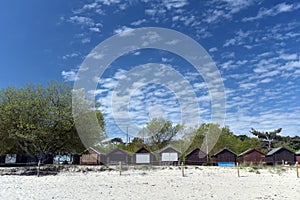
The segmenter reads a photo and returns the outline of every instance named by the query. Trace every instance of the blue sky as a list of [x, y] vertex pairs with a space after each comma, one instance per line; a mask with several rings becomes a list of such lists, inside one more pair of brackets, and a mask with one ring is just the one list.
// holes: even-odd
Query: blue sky
[[[226, 123], [235, 134], [248, 134], [251, 127], [265, 131], [283, 127], [282, 135], [299, 135], [300, 125], [300, 7], [299, 1], [219, 0], [206, 1], [190, 0], [133, 0], [125, 1], [117, 0], [65, 1], [57, 0], [49, 1], [29, 0], [27, 1], [3, 1], [0, 10], [0, 64], [1, 68], [0, 79], [0, 87], [4, 88], [11, 85], [20, 87], [28, 83], [45, 83], [52, 80], [66, 81], [72, 84], [76, 77], [77, 72], [85, 58], [93, 48], [106, 39], [118, 33], [141, 27], [160, 27], [172, 29], [183, 33], [197, 41], [209, 54], [214, 61], [221, 75], [226, 93]], [[169, 52], [146, 49], [129, 53], [115, 60], [105, 74], [98, 79], [97, 99], [102, 103], [101, 109], [105, 114], [107, 126], [107, 131], [110, 137], [120, 136], [124, 138], [124, 133], [117, 126], [112, 113], [111, 102], [114, 89], [132, 68], [158, 62], [163, 67], [171, 67], [181, 73], [185, 80], [189, 81], [198, 99], [200, 111], [200, 122], [209, 122], [211, 110], [210, 96], [204, 81], [188, 62], [176, 55]], [[142, 86], [133, 92], [127, 107], [132, 123], [142, 126], [153, 117], [163, 116], [178, 123], [180, 122], [180, 107], [176, 94], [162, 85], [153, 83]], [[129, 130], [130, 134], [134, 135], [136, 130]]]

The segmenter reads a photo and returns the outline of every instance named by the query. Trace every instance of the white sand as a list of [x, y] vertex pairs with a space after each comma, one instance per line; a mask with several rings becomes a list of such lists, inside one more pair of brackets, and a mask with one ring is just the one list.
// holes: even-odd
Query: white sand
[[82, 173], [73, 173], [67, 172], [52, 176], [34, 177], [36, 176], [0, 176], [0, 199], [300, 199], [300, 179], [297, 179], [295, 169], [288, 169], [281, 174], [269, 169], [259, 169], [260, 175], [253, 172], [249, 172], [250, 168], [243, 168], [240, 172], [241, 177], [237, 177], [237, 170], [233, 168], [203, 167], [196, 168], [192, 166], [185, 170], [186, 177], [181, 177], [181, 170], [176, 167], [172, 169], [140, 170], [134, 170], [124, 171], [121, 177], [117, 171], [94, 172]]

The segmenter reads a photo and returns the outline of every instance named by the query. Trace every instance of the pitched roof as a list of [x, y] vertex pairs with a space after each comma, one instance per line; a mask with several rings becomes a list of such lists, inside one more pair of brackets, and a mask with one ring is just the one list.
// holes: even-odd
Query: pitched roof
[[188, 153], [187, 153], [185, 157], [189, 156], [190, 154], [197, 150], [198, 150], [203, 153], [206, 154], [206, 152], [205, 152], [198, 147], [198, 148], [193, 149], [193, 150]]
[[272, 149], [269, 153], [268, 151], [267, 156], [273, 155], [275, 153], [282, 149], [284, 149], [288, 151], [294, 153], [288, 149], [284, 147], [279, 147], [274, 149]]
[[222, 152], [226, 150], [232, 153], [237, 156], [237, 154], [231, 150], [226, 147], [224, 147], [224, 148], [217, 152], [218, 153], [213, 154], [212, 158], [213, 157], [214, 157], [221, 153]]
[[172, 146], [170, 145], [168, 145], [162, 149], [157, 152], [160, 153], [169, 148], [170, 148], [177, 152], [178, 153], [182, 153], [176, 149]]
[[120, 148], [116, 148], [114, 149], [107, 154], [108, 155], [115, 152], [116, 151], [120, 151], [124, 153], [124, 154], [128, 154], [129, 156], [130, 153]]
[[140, 153], [143, 149], [146, 150], [147, 153], [153, 153], [149, 151], [151, 150], [149, 150], [145, 147], [142, 147], [135, 152], [136, 153]]
[[86, 151], [85, 149], [83, 153], [89, 150], [91, 150], [98, 154], [101, 154], [106, 155], [97, 149], [93, 147], [90, 147], [86, 149]]
[[264, 155], [266, 155], [264, 153], [254, 148], [249, 148], [249, 149], [245, 151], [238, 155], [238, 157], [239, 157], [251, 152], [252, 151], [256, 151]]
[[296, 155], [300, 155], [300, 150], [295, 153]]

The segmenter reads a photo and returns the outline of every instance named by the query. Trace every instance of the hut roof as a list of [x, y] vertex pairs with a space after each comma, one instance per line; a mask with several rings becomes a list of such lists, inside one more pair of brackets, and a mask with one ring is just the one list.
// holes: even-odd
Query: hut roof
[[140, 149], [135, 152], [136, 153], [143, 153], [143, 150], [148, 153], [152, 153], [145, 147], [141, 147]]
[[269, 153], [268, 151], [267, 156], [270, 156], [279, 151], [283, 149], [284, 149], [292, 153], [294, 153], [288, 149], [284, 147], [279, 147], [274, 149], [272, 149]]
[[164, 151], [169, 148], [170, 148], [176, 152], [178, 153], [182, 153], [176, 149], [172, 146], [170, 145], [168, 145], [162, 149], [157, 152], [160, 153]]
[[98, 154], [103, 154], [104, 156], [104, 153], [97, 149], [93, 147], [90, 147], [86, 149], [86, 151], [85, 149], [83, 153], [89, 150], [91, 150]]
[[296, 155], [300, 155], [300, 150], [295, 153]]
[[238, 155], [238, 157], [240, 157], [253, 151], [256, 151], [264, 155], [266, 155], [264, 153], [254, 148], [249, 148], [249, 149], [245, 151]]
[[222, 149], [221, 150], [214, 154], [213, 155], [212, 157], [214, 157], [223, 152], [224, 151], [228, 151], [232, 153], [236, 156], [237, 156], [237, 154], [231, 150], [226, 147]]
[[113, 153], [117, 151], [120, 151], [124, 153], [125, 154], [130, 154], [130, 153], [120, 148], [117, 148], [113, 149], [110, 153], [109, 151], [108, 155]]
[[207, 153], [203, 151], [198, 147], [198, 148], [193, 149], [193, 150], [186, 154], [186, 157], [193, 153], [194, 151], [199, 150], [199, 152], [201, 152], [205, 154]]

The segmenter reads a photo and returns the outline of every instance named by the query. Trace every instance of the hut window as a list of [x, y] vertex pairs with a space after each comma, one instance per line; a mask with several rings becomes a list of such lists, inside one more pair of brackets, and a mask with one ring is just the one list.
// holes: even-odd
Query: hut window
[[147, 154], [144, 153], [140, 154], [136, 154], [136, 163], [150, 163], [150, 154]]
[[178, 157], [177, 153], [162, 153], [162, 161], [178, 161]]

